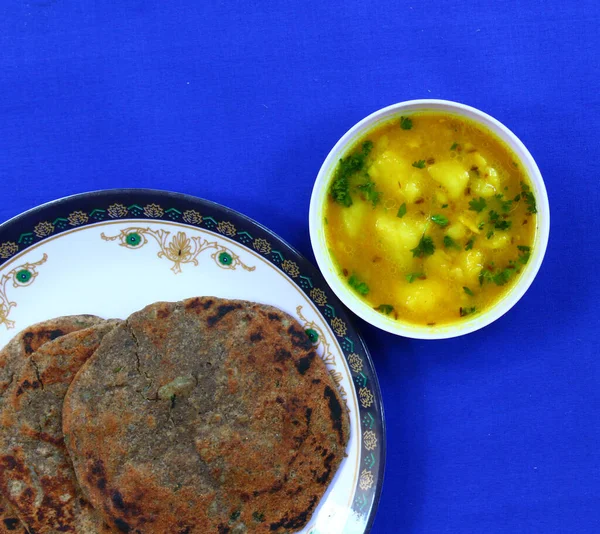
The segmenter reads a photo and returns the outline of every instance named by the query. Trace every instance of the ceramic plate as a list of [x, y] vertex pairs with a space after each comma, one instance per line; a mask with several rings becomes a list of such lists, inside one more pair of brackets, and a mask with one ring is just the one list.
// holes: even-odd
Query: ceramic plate
[[377, 378], [367, 349], [351, 325], [341, 304], [329, 289], [318, 271], [295, 250], [266, 228], [239, 213], [209, 201], [174, 193], [145, 190], [113, 190], [78, 195], [50, 203], [25, 213], [0, 226], [0, 346], [4, 346], [14, 335], [29, 325], [57, 316], [85, 313], [122, 318], [154, 301], [173, 301], [204, 295], [251, 300], [275, 306], [296, 317], [312, 340], [338, 387], [351, 419], [351, 435], [346, 457], [309, 524], [301, 532], [307, 534], [361, 534], [370, 530], [382, 488], [385, 457], [385, 432], [382, 403]]

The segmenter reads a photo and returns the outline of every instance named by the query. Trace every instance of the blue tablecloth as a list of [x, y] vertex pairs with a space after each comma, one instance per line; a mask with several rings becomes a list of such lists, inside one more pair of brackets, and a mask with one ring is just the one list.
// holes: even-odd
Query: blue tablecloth
[[73, 193], [105, 188], [148, 187], [181, 191], [225, 204], [265, 224], [312, 259], [306, 218], [312, 184], [325, 155], [347, 129], [370, 112], [394, 102], [416, 98], [443, 98], [471, 104], [503, 121], [524, 141], [538, 162], [548, 189], [553, 217], [549, 248], [537, 280], [516, 307], [493, 325], [460, 339], [431, 342], [404, 339], [377, 331], [358, 320], [377, 366], [387, 412], [388, 460], [384, 492], [372, 533], [600, 533], [600, 442], [599, 283], [596, 277], [600, 247], [599, 144], [600, 96], [600, 4], [595, 0], [564, 2], [554, 0], [367, 2], [296, 2], [119, 0], [114, 2], [33, 0], [3, 3], [0, 21], [0, 221], [43, 202]]

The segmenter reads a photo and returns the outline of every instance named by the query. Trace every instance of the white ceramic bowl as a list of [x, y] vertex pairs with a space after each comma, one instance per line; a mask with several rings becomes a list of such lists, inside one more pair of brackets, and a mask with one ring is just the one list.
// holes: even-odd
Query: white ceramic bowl
[[[546, 251], [549, 234], [550, 216], [547, 192], [540, 172], [532, 156], [515, 134], [497, 120], [483, 112], [469, 106], [445, 100], [424, 99], [398, 103], [376, 111], [351, 128], [336, 144], [325, 160], [318, 174], [312, 193], [309, 216], [310, 238], [318, 265], [330, 287], [348, 308], [369, 323], [386, 331], [406, 337], [422, 339], [439, 339], [455, 337], [475, 331], [488, 325], [503, 315], [515, 305], [531, 285], [540, 267]], [[325, 239], [323, 216], [330, 180], [338, 162], [357, 141], [380, 124], [402, 115], [425, 110], [451, 113], [471, 120], [488, 129], [508, 145], [514, 153], [530, 179], [537, 204], [537, 226], [531, 258], [522, 271], [516, 284], [490, 309], [461, 321], [451, 324], [435, 326], [421, 326], [396, 320], [378, 312], [358, 297], [338, 274], [328, 250]]]

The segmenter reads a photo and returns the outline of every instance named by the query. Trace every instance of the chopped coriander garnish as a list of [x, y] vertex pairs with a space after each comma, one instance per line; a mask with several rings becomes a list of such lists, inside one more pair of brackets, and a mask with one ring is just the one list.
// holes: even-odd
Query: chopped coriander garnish
[[494, 234], [493, 230], [489, 230], [486, 236], [487, 239], [491, 239], [491, 236], [492, 238]]
[[522, 195], [528, 207], [527, 210], [529, 214], [533, 214], [537, 213], [536, 199], [531, 191], [529, 186], [525, 182], [521, 182], [522, 191]]
[[494, 224], [494, 228], [502, 230], [507, 230], [512, 226], [512, 222], [500, 218], [500, 215], [496, 211], [492, 210], [489, 213], [489, 217], [490, 223]]
[[486, 208], [487, 204], [486, 200], [482, 197], [479, 197], [479, 199], [474, 199], [469, 202], [469, 210], [479, 212]]
[[468, 241], [465, 247], [466, 252], [467, 251], [472, 249], [473, 247], [474, 242], [475, 238], [473, 237], [471, 237]]
[[485, 282], [492, 282], [499, 286], [505, 285], [516, 272], [516, 266], [513, 264], [509, 264], [506, 268], [496, 273], [494, 273], [488, 268], [482, 270], [479, 275], [479, 280], [481, 286]]
[[398, 218], [402, 218], [407, 212], [407, 210], [406, 203], [403, 203], [398, 210], [397, 215]]
[[255, 522], [263, 522], [265, 521], [265, 517], [263, 513], [255, 512], [254, 511], [253, 516], [252, 516]]
[[493, 282], [497, 285], [505, 285], [510, 279], [513, 275], [515, 271], [514, 267], [509, 266], [498, 273], [493, 276]]
[[421, 169], [425, 168], [425, 160], [419, 160], [412, 163], [413, 168], [414, 167]]
[[444, 227], [448, 225], [449, 221], [447, 217], [443, 215], [439, 214], [435, 214], [431, 216], [432, 223], [433, 222], [442, 227]]
[[371, 202], [374, 208], [380, 200], [381, 192], [375, 191], [376, 184], [369, 178], [367, 182], [358, 186], [358, 188], [363, 194], [364, 200]]
[[351, 287], [361, 295], [367, 295], [369, 292], [369, 288], [367, 284], [359, 280], [354, 274], [349, 277], [348, 283]]
[[463, 289], [466, 294], [470, 296], [474, 296], [474, 295], [473, 291], [466, 286], [463, 286]]
[[335, 178], [331, 184], [329, 192], [334, 201], [346, 207], [351, 206], [353, 202], [351, 196], [349, 192], [349, 185], [347, 176], [343, 176], [340, 172], [340, 175]]
[[518, 260], [522, 265], [526, 265], [528, 262], [530, 258], [530, 253], [526, 253], [524, 254], [519, 256]]
[[445, 235], [443, 240], [444, 246], [444, 247], [449, 248], [453, 248], [458, 250], [461, 248], [456, 241], [449, 236]]
[[382, 304], [375, 308], [375, 309], [380, 312], [386, 315], [389, 315], [393, 310], [394, 312], [394, 308], [392, 305], [386, 304]]
[[514, 197], [513, 201], [516, 202], [520, 201], [521, 197], [521, 196], [522, 195], [518, 194]]
[[420, 240], [418, 245], [410, 251], [413, 253], [413, 257], [417, 257], [422, 258], [427, 255], [432, 255], [435, 250], [435, 246], [431, 237], [423, 235]]
[[476, 312], [476, 307], [472, 306], [474, 307], [461, 307], [459, 310], [460, 316], [463, 317], [467, 316]]
[[489, 269], [485, 269], [481, 270], [479, 275], [478, 277], [480, 285], [483, 285], [484, 282], [489, 282], [493, 281], [493, 272]]
[[484, 222], [480, 222], [478, 226], [478, 229], [481, 230], [484, 228], [485, 224]]
[[116, 368], [112, 371], [115, 373], [121, 372], [120, 371], [124, 368], [121, 366]]
[[329, 193], [333, 200], [337, 203], [347, 207], [351, 206], [353, 202], [350, 192], [350, 177], [360, 172], [365, 170], [366, 162], [368, 156], [373, 147], [372, 141], [365, 141], [362, 145], [361, 151], [350, 155], [340, 160], [330, 187]]
[[443, 210], [443, 208], [447, 208], [448, 206], [447, 202], [445, 205], [444, 203], [441, 207]]
[[400, 125], [401, 129], [405, 130], [409, 130], [412, 128], [413, 124], [411, 119], [407, 117], [401, 116], [400, 121]]
[[405, 277], [408, 282], [409, 283], [413, 283], [415, 279], [423, 279], [425, 278], [425, 274], [421, 272], [414, 272], [406, 275], [405, 276]]
[[521, 265], [526, 265], [529, 260], [531, 254], [530, 250], [532, 250], [527, 246], [523, 246], [519, 245], [518, 247], [517, 245], [518, 250], [522, 252], [522, 254], [519, 254], [518, 261]]
[[455, 142], [451, 145], [450, 150], [452, 151], [456, 150], [458, 146], [458, 144], [459, 143]]
[[513, 201], [511, 200], [503, 200], [504, 196], [503, 194], [496, 194], [495, 197], [498, 201], [500, 205], [501, 209], [504, 213], [508, 213], [510, 211]]
[[235, 522], [240, 517], [241, 513], [241, 511], [240, 510], [236, 510], [230, 514], [230, 522]]
[[324, 217], [324, 221], [325, 225], [328, 225], [328, 218], [326, 217]]

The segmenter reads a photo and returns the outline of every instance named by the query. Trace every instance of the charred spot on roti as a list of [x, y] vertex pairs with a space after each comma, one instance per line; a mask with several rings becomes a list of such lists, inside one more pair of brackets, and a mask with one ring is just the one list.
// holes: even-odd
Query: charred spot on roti
[[328, 402], [329, 409], [331, 414], [331, 421], [334, 429], [338, 434], [340, 442], [341, 444], [344, 440], [344, 434], [342, 426], [342, 418], [343, 410], [340, 402], [338, 397], [330, 386], [325, 387], [324, 395]]
[[303, 375], [308, 371], [316, 355], [315, 352], [311, 352], [306, 356], [296, 361], [296, 368], [299, 373]]
[[259, 330], [252, 332], [250, 335], [250, 341], [252, 342], [256, 342], [261, 341], [264, 339], [263, 332], [260, 330]]
[[291, 518], [285, 517], [280, 521], [276, 523], [271, 523], [270, 530], [274, 532], [282, 528], [287, 529], [296, 529], [300, 528], [305, 525], [313, 511], [317, 503], [317, 498], [313, 497], [310, 501], [308, 507], [296, 516]]
[[313, 346], [312, 342], [305, 331], [297, 326], [296, 324], [292, 324], [288, 329], [288, 333], [291, 336], [293, 344], [298, 347], [306, 350], [310, 350]]
[[276, 351], [274, 358], [276, 362], [280, 362], [291, 359], [292, 355], [290, 351], [289, 351], [285, 349], [281, 348]]
[[168, 309], [161, 309], [159, 308], [156, 313], [157, 318], [160, 319], [164, 319], [168, 317], [170, 313]]
[[115, 518], [114, 523], [115, 527], [121, 532], [126, 534], [130, 532], [131, 532], [131, 527], [127, 522], [120, 518]]
[[15, 531], [21, 523], [19, 519], [17, 518], [7, 518], [3, 520], [4, 527], [5, 526], [8, 531]]
[[218, 306], [216, 313], [207, 319], [207, 324], [212, 327], [216, 324], [228, 314], [233, 311], [240, 308], [240, 306], [236, 304], [233, 305], [229, 304], [225, 304]]

